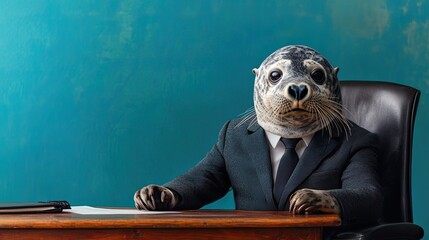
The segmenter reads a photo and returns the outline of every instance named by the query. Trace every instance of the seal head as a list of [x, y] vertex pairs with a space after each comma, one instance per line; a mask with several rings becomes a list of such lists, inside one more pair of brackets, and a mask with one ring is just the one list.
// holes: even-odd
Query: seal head
[[333, 68], [329, 62], [319, 53], [313, 49], [306, 46], [294, 45], [281, 48], [270, 55], [262, 62], [259, 68], [253, 70], [255, 75], [254, 92], [254, 108], [258, 124], [267, 131], [288, 138], [296, 138], [305, 136], [326, 128], [330, 135], [332, 135], [333, 125], [337, 129], [349, 129], [348, 120], [342, 115], [341, 94], [337, 75], [339, 68]]

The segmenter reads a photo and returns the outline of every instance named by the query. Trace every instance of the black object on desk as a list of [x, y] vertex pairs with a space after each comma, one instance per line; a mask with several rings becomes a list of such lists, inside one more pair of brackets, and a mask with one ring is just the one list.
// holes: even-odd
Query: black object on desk
[[65, 209], [71, 209], [70, 204], [66, 201], [49, 201], [45, 202], [18, 202], [0, 203], [0, 213], [8, 213], [6, 214], [15, 213], [51, 213], [62, 212], [64, 208]]

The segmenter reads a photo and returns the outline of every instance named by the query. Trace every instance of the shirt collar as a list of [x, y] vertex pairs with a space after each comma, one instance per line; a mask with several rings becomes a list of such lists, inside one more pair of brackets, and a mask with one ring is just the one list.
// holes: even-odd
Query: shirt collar
[[[267, 131], [265, 131], [267, 137], [269, 141], [272, 148], [276, 148], [277, 144], [280, 142], [281, 136], [275, 134]], [[302, 138], [307, 148], [314, 135], [314, 133], [307, 135], [302, 137]]]

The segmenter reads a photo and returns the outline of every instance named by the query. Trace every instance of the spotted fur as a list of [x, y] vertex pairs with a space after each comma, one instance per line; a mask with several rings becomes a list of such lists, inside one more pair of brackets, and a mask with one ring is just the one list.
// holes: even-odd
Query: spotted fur
[[[254, 70], [255, 75], [254, 94], [254, 108], [244, 112], [240, 125], [249, 122], [250, 126], [257, 122], [265, 130], [287, 138], [297, 138], [314, 133], [322, 129], [332, 134], [333, 128], [346, 131], [350, 129], [349, 123], [342, 113], [340, 88], [337, 76], [338, 68], [333, 68], [325, 58], [313, 49], [305, 46], [288, 46], [275, 51], [263, 61], [260, 67]], [[302, 189], [295, 192], [290, 198], [290, 211], [297, 214], [319, 212], [340, 213], [340, 208], [337, 200], [326, 191], [311, 189]], [[134, 196], [135, 205], [138, 209], [153, 210], [169, 210], [174, 208], [181, 200], [178, 194], [172, 190], [161, 186], [149, 185], [137, 191]], [[301, 98], [292, 98], [289, 90], [292, 85], [297, 86], [305, 86], [306, 94]], [[269, 75], [274, 69], [280, 70], [282, 75], [275, 83], [269, 80]], [[316, 82], [312, 76], [314, 70], [321, 71], [324, 82]]]
[[[334, 68], [320, 53], [306, 46], [286, 46], [276, 51], [267, 57], [258, 68], [253, 70], [255, 74], [254, 93], [254, 109], [246, 112], [242, 123], [249, 121], [251, 125], [257, 121], [259, 125], [267, 131], [288, 138], [299, 138], [316, 132], [320, 130], [327, 131], [331, 136], [334, 128], [338, 131], [346, 131], [346, 136], [350, 129], [349, 123], [342, 113], [342, 105], [340, 88], [337, 74], [339, 68]], [[335, 197], [331, 196], [328, 191], [311, 189], [303, 189], [295, 191], [290, 198], [290, 211], [297, 214], [321, 212], [330, 213], [340, 213], [340, 207]], [[302, 99], [291, 97], [290, 86], [302, 86], [309, 90]], [[274, 71], [281, 72], [281, 76], [276, 82], [270, 81], [269, 76]], [[324, 81], [316, 81], [313, 75], [314, 71], [319, 71]]]
[[327, 192], [322, 190], [305, 189], [301, 189], [293, 193], [290, 198], [290, 212], [297, 214], [305, 214], [322, 212], [327, 213], [339, 213], [340, 209], [339, 205], [336, 199]]
[[[331, 135], [333, 128], [346, 131], [350, 129], [349, 123], [342, 114], [341, 95], [339, 84], [337, 76], [338, 68], [333, 68], [331, 64], [320, 54], [313, 49], [305, 46], [295, 45], [284, 47], [276, 51], [267, 57], [262, 63], [259, 68], [252, 70], [255, 74], [254, 93], [254, 111], [247, 114], [243, 119], [243, 123], [247, 121], [254, 120], [249, 123], [254, 125], [255, 121], [267, 131], [271, 132], [284, 137], [293, 138], [300, 137], [314, 133], [322, 129], [326, 129]], [[291, 85], [305, 85], [308, 89], [308, 96], [301, 100], [295, 100], [290, 97], [288, 90]], [[319, 70], [323, 72], [325, 79], [322, 84], [316, 83], [311, 75], [314, 70]], [[282, 72], [282, 78], [275, 84], [269, 81], [269, 75], [274, 70], [278, 70]]]

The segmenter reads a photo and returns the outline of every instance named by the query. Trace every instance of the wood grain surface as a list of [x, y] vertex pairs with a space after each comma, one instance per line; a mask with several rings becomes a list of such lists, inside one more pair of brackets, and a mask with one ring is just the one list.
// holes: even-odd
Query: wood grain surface
[[184, 239], [212, 239], [216, 240], [239, 239], [321, 239], [322, 227], [337, 226], [341, 224], [340, 218], [336, 215], [292, 215], [287, 212], [247, 211], [226, 211], [201, 210], [197, 211], [186, 211], [178, 213], [172, 213], [152, 215], [81, 215], [69, 213], [51, 214], [1, 214], [0, 219], [0, 239], [60, 239], [64, 240], [73, 239]]

